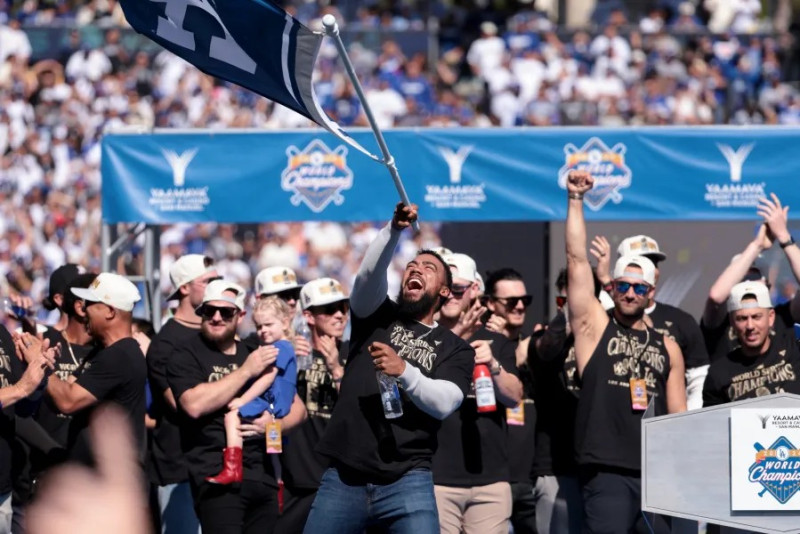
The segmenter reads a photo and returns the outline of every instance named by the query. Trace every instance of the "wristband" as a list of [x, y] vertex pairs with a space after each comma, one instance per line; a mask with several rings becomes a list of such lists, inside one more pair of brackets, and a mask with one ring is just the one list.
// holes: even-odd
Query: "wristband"
[[779, 242], [780, 247], [783, 249], [794, 244], [796, 244], [795, 240], [791, 235], [789, 240], [785, 242]]
[[502, 365], [496, 360], [492, 360], [494, 361], [490, 367], [490, 375], [495, 376], [499, 375], [502, 369]]
[[569, 192], [568, 196], [570, 199], [581, 200], [584, 198], [584, 194], [582, 193]]

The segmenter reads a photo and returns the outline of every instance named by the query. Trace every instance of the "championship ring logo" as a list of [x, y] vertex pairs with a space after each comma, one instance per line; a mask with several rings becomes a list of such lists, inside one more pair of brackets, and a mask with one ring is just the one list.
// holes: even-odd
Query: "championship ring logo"
[[767, 450], [759, 443], [753, 444], [756, 449], [755, 462], [749, 467], [749, 478], [750, 482], [762, 484], [763, 489], [758, 495], [762, 498], [767, 491], [779, 502], [785, 505], [800, 488], [800, 452], [786, 437], [780, 436]]
[[324, 210], [331, 201], [336, 205], [341, 205], [345, 200], [341, 192], [352, 188], [353, 174], [346, 164], [347, 148], [341, 145], [334, 150], [329, 149], [321, 140], [314, 140], [301, 150], [294, 146], [290, 146], [286, 151], [288, 160], [286, 169], [281, 174], [281, 186], [283, 190], [295, 193], [291, 198], [292, 205], [297, 206], [303, 201], [313, 212], [318, 213]]
[[588, 171], [595, 179], [594, 187], [585, 194], [585, 203], [594, 211], [598, 211], [610, 200], [617, 204], [621, 202], [623, 198], [620, 189], [630, 187], [632, 174], [630, 169], [625, 162], [626, 146], [621, 143], [616, 144], [613, 148], [609, 148], [602, 140], [596, 137], [592, 137], [580, 149], [571, 143], [564, 146], [565, 158], [565, 164], [559, 171], [559, 185], [562, 189], [566, 189], [567, 174], [572, 170], [581, 170]]

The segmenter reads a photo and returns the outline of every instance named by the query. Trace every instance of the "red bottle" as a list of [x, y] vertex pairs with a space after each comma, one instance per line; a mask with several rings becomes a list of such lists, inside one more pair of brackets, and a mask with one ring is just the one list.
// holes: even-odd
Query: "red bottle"
[[496, 404], [494, 386], [490, 371], [487, 365], [483, 364], [479, 364], [474, 367], [473, 378], [477, 407], [477, 411], [482, 413], [487, 412], [492, 412], [496, 411]]

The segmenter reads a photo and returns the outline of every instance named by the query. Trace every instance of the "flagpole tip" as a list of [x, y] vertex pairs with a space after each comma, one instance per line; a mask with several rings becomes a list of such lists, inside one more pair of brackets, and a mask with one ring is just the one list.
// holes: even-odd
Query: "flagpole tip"
[[332, 34], [338, 32], [338, 27], [335, 16], [329, 13], [322, 17], [322, 23], [327, 33]]

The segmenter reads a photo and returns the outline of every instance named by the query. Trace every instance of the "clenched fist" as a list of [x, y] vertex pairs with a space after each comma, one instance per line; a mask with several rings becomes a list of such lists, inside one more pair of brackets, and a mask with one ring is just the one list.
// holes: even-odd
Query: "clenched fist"
[[569, 172], [567, 179], [567, 190], [569, 193], [582, 194], [592, 189], [594, 183], [594, 179], [588, 171], [573, 170]]

